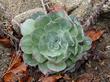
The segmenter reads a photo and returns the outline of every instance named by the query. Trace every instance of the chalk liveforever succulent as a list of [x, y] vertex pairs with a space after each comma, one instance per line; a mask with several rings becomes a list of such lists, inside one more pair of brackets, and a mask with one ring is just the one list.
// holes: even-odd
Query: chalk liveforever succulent
[[39, 12], [35, 14], [24, 22], [24, 23], [21, 24], [21, 32], [23, 36], [20, 42], [20, 45], [23, 52], [24, 52], [23, 57], [25, 63], [32, 66], [38, 66], [39, 70], [45, 74], [53, 72], [59, 72], [64, 70], [74, 64], [82, 55], [81, 53], [83, 53], [89, 49], [90, 49], [91, 45], [91, 40], [87, 37], [84, 34], [83, 29], [80, 23], [77, 19], [77, 18], [73, 16], [68, 16], [62, 9], [62, 11], [47, 13], [49, 14], [44, 14], [43, 12]]

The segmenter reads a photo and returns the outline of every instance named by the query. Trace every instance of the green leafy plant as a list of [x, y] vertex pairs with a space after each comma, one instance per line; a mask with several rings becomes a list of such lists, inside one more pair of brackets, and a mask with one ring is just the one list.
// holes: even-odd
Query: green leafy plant
[[45, 14], [41, 12], [39, 12], [34, 15], [30, 18], [25, 21], [21, 26], [21, 32], [23, 36], [20, 42], [20, 44], [21, 48], [24, 53], [23, 56], [24, 62], [28, 64], [28, 65], [35, 66], [37, 65], [40, 70], [45, 74], [53, 72], [58, 72], [64, 70], [69, 67], [77, 61], [83, 55], [80, 53], [83, 53], [89, 49], [90, 49], [91, 45], [91, 40], [87, 37], [84, 34], [83, 29], [79, 21], [73, 16], [69, 16], [64, 12], [66, 11], [61, 11], [57, 12], [52, 12], [48, 14]]

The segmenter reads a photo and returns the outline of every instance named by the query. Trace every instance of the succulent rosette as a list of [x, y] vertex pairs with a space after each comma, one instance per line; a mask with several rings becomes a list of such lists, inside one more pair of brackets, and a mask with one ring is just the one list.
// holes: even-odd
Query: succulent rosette
[[91, 45], [91, 41], [88, 37], [84, 35], [83, 29], [80, 23], [77, 19], [77, 18], [73, 16], [68, 16], [62, 9], [62, 11], [47, 13], [49, 14], [44, 14], [43, 12], [39, 12], [35, 14], [24, 22], [24, 23], [21, 24], [21, 32], [23, 36], [20, 42], [20, 45], [23, 52], [24, 52], [23, 57], [25, 63], [32, 66], [38, 66], [39, 69], [45, 74], [52, 72], [59, 72], [64, 70], [69, 67], [77, 61], [83, 55], [80, 53], [83, 53], [90, 49]]

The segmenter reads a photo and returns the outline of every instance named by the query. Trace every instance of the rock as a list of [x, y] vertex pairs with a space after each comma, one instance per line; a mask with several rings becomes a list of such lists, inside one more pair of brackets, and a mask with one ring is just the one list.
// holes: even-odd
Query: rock
[[104, 4], [102, 9], [104, 13], [110, 12], [110, 0], [107, 0], [109, 1], [105, 4]]
[[91, 13], [92, 9], [92, 5], [90, 0], [83, 0], [82, 2], [77, 9], [74, 10], [71, 14], [76, 16], [80, 18], [87, 17], [87, 15], [89, 15]]
[[[105, 0], [50, 0], [54, 3], [56, 3], [60, 4], [65, 7], [67, 11], [71, 11], [71, 14], [76, 16], [80, 18], [81, 19], [83, 19], [89, 17], [94, 11], [98, 5], [100, 5], [103, 1], [107, 1]], [[110, 0], [109, 1], [109, 2], [106, 2], [108, 3], [104, 5], [103, 10], [108, 11], [110, 11], [110, 4]]]
[[39, 11], [45, 12], [44, 11], [42, 8], [34, 8], [36, 9], [32, 9], [27, 11], [15, 16], [12, 20], [13, 28], [19, 35], [20, 32], [20, 23], [21, 23], [28, 18]]
[[74, 9], [79, 5], [81, 4], [83, 0], [50, 0], [54, 3], [58, 3], [62, 5], [63, 6], [65, 6], [66, 10], [69, 11]]
[[57, 0], [59, 1], [55, 0], [52, 0], [52, 2], [57, 3], [55, 2], [59, 3], [66, 8], [66, 11], [72, 11], [72, 13], [70, 13], [78, 17], [83, 17], [84, 16], [91, 11], [92, 7], [91, 0], [59, 0], [61, 1]]
[[[71, 12], [69, 13], [79, 18], [81, 21], [89, 19], [87, 18], [90, 17], [92, 13], [93, 15], [95, 8], [96, 10], [97, 5], [100, 5], [102, 1], [98, 0], [51, 0], [52, 3], [57, 3], [65, 7], [66, 11], [69, 12]], [[32, 11], [34, 10], [30, 11], [31, 10], [27, 11], [14, 17], [14, 21], [13, 19], [12, 22], [14, 26], [14, 27], [18, 27], [15, 25], [20, 25], [18, 24], [24, 20], [30, 16], [28, 15], [33, 15], [28, 13], [32, 13], [30, 12], [34, 13]]]
[[5, 17], [8, 16], [6, 17], [12, 19], [13, 28], [19, 35], [20, 33], [19, 27], [18, 27], [20, 22], [24, 20], [37, 11], [39, 11], [35, 9], [39, 9], [37, 8], [41, 7], [41, 3], [40, 0], [0, 0], [0, 13], [2, 9], [2, 11], [6, 11], [2, 13], [6, 14], [5, 15]]

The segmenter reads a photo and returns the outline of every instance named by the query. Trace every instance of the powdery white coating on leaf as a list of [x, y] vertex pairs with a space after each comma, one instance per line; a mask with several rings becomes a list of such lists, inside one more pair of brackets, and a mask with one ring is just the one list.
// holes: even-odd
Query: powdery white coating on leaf
[[43, 55], [42, 56], [39, 52], [39, 51], [36, 50], [38, 49], [34, 48], [33, 51], [33, 56], [36, 60], [37, 62], [42, 63], [47, 60], [46, 59]]
[[[88, 37], [85, 36], [83, 30], [83, 29], [80, 23], [75, 16], [68, 16], [65, 12], [61, 11], [57, 12], [53, 12], [46, 15], [42, 15], [37, 13], [38, 14], [33, 16], [38, 18], [28, 19], [22, 24], [21, 31], [23, 36], [20, 42], [20, 44], [21, 48], [24, 53], [23, 58], [25, 63], [32, 66], [38, 65], [39, 70], [43, 73], [45, 74], [49, 73], [58, 72], [65, 70], [67, 68], [71, 67], [76, 61], [82, 57], [82, 53], [83, 53], [90, 49], [91, 42]], [[30, 27], [32, 28], [29, 28]]]
[[42, 63], [44, 64], [39, 64], [38, 67], [40, 71], [44, 74], [48, 74], [49, 73], [53, 71], [49, 70], [49, 68], [48, 68], [46, 63]]
[[22, 49], [24, 53], [28, 54], [32, 54], [33, 47], [33, 43], [32, 39], [30, 35], [27, 35], [23, 37], [22, 38], [20, 42], [21, 49]]
[[35, 25], [34, 27], [35, 23], [36, 22], [32, 19], [28, 19], [22, 24], [21, 25], [21, 32], [23, 36], [31, 34], [35, 29]]
[[32, 54], [25, 54], [24, 52], [23, 56], [24, 62], [27, 64], [31, 66], [35, 66], [39, 64], [38, 63], [32, 56]]
[[47, 67], [51, 70], [57, 72], [64, 70], [66, 67], [66, 63], [64, 62], [57, 63], [47, 62]]

